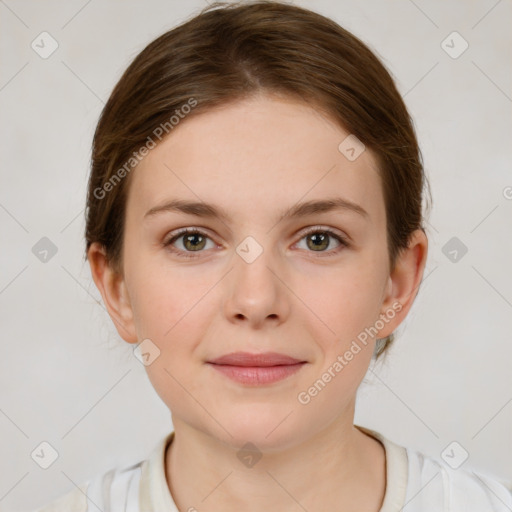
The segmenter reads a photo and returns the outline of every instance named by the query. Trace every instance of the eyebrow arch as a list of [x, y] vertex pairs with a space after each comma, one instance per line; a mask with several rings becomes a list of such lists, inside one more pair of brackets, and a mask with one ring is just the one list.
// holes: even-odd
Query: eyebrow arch
[[[323, 213], [335, 210], [343, 210], [356, 213], [367, 219], [369, 215], [360, 205], [342, 198], [331, 198], [320, 200], [313, 200], [297, 204], [288, 210], [281, 213], [277, 222], [292, 218], [298, 218], [317, 213]], [[147, 211], [143, 218], [152, 217], [157, 214], [164, 212], [178, 212], [208, 218], [217, 218], [227, 222], [230, 218], [227, 212], [222, 208], [203, 202], [174, 199], [169, 201], [162, 205], [154, 207]]]

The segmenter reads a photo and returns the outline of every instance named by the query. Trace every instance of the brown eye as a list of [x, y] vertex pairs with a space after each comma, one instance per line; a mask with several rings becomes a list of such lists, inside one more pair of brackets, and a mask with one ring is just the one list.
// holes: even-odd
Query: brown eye
[[[306, 232], [301, 241], [305, 239], [308, 252], [326, 253], [325, 256], [335, 255], [343, 248], [349, 248], [349, 243], [342, 236], [328, 229], [321, 229], [316, 227]], [[332, 245], [332, 239], [334, 239], [336, 244], [332, 250], [328, 250]]]
[[206, 237], [198, 233], [192, 233], [194, 234], [183, 235], [183, 245], [187, 250], [196, 251], [203, 249], [206, 243]]
[[308, 247], [315, 251], [322, 251], [328, 248], [330, 240], [329, 241], [330, 236], [327, 234], [322, 232], [318, 232], [310, 235], [307, 235], [306, 238], [308, 241], [307, 243]]
[[[166, 241], [163, 245], [168, 248], [171, 252], [175, 253], [179, 256], [188, 257], [192, 257], [199, 256], [206, 246], [208, 241], [214, 246], [215, 245], [208, 235], [198, 230], [187, 229], [183, 229]], [[196, 255], [190, 254], [195, 252], [199, 254]]]

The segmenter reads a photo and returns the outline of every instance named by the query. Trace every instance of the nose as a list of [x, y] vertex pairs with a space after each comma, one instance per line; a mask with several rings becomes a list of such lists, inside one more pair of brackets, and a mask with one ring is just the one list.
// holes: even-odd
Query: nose
[[262, 252], [254, 259], [246, 257], [243, 251], [238, 251], [233, 260], [234, 269], [230, 272], [226, 281], [224, 308], [224, 313], [230, 322], [239, 323], [245, 323], [255, 329], [264, 328], [265, 324], [270, 323], [276, 326], [285, 321], [290, 312], [290, 293], [285, 283], [286, 279], [285, 272], [280, 268], [276, 259], [272, 257], [271, 251], [263, 248]]

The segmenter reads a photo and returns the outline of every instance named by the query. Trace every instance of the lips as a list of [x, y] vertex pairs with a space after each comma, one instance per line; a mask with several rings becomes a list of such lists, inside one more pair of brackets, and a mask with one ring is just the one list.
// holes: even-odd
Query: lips
[[269, 352], [257, 354], [252, 354], [244, 352], [229, 353], [206, 363], [221, 374], [238, 383], [251, 386], [257, 386], [270, 384], [284, 379], [298, 372], [307, 362], [286, 355], [273, 352]]
[[291, 365], [304, 362], [306, 362], [283, 354], [273, 352], [269, 352], [257, 354], [253, 354], [244, 352], [236, 352], [234, 353], [227, 354], [208, 362], [213, 364], [248, 367], [265, 367], [283, 365]]

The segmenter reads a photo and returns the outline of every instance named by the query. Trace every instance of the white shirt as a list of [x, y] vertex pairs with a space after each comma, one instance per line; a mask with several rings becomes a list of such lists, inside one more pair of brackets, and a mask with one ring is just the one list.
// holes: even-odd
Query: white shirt
[[[375, 431], [355, 425], [361, 430], [377, 439], [383, 444], [386, 454], [386, 487], [384, 499], [380, 512], [512, 512], [512, 492], [500, 482], [484, 474], [466, 471], [461, 468], [454, 470], [443, 462], [424, 455], [414, 450], [396, 444]], [[165, 456], [167, 445], [175, 438], [172, 431], [157, 444], [149, 458], [129, 467], [112, 469], [84, 483], [78, 488], [34, 512], [95, 512], [99, 510], [106, 512], [179, 512], [168, 487], [165, 475]]]

